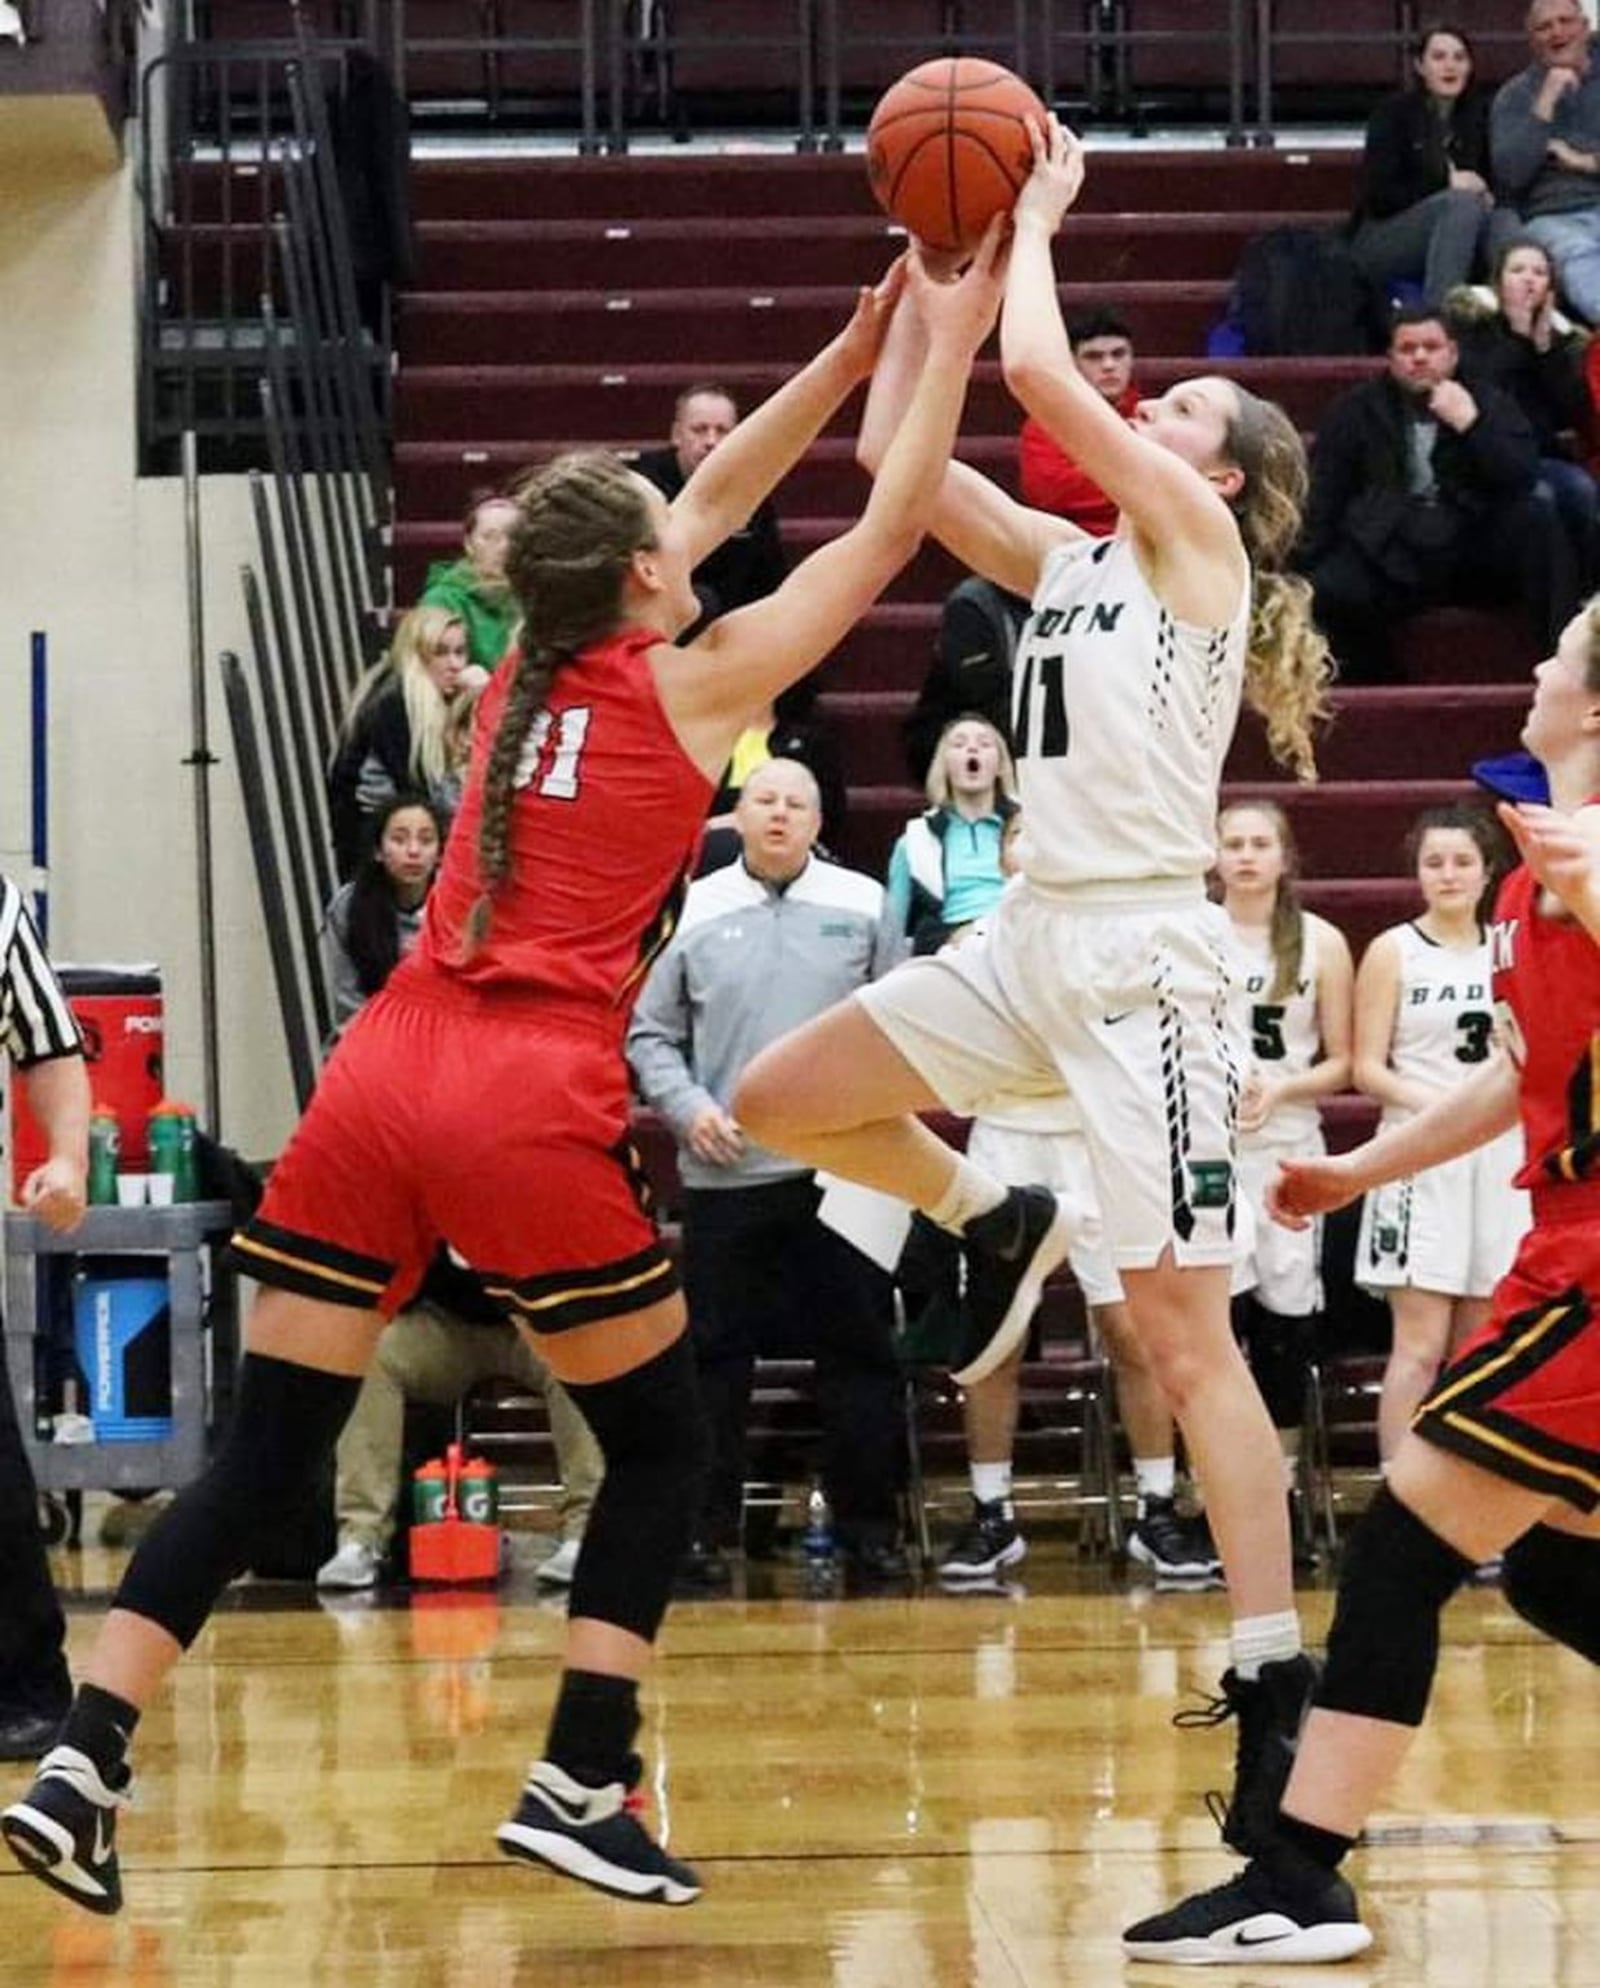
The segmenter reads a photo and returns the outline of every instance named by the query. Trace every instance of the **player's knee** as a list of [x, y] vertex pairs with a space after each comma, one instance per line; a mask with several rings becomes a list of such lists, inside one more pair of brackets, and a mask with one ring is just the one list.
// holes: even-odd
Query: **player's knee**
[[155, 1622], [185, 1646], [192, 1641], [224, 1586], [252, 1563], [259, 1546], [326, 1492], [326, 1466], [360, 1389], [356, 1379], [248, 1353], [241, 1365], [236, 1411], [229, 1433], [202, 1478], [187, 1488], [141, 1546], [119, 1590], [118, 1605]]
[[757, 1054], [746, 1067], [737, 1083], [730, 1105], [732, 1115], [746, 1134], [758, 1144], [781, 1151], [783, 1134], [794, 1129], [793, 1087], [783, 1081], [781, 1059], [770, 1049]]
[[1352, 1536], [1343, 1561], [1335, 1617], [1328, 1639], [1327, 1665], [1316, 1703], [1328, 1709], [1406, 1726], [1419, 1726], [1424, 1716], [1438, 1659], [1440, 1615], [1445, 1604], [1470, 1576], [1473, 1563], [1445, 1541], [1383, 1486]]
[[1534, 1527], [1508, 1549], [1504, 1557], [1502, 1588], [1508, 1603], [1531, 1625], [1594, 1663], [1600, 1663], [1600, 1538], [1582, 1537], [1541, 1525]]

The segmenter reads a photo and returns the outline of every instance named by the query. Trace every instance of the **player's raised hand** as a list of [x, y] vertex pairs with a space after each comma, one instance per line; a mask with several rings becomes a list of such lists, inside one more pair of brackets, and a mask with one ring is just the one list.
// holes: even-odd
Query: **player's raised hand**
[[941, 280], [931, 272], [920, 244], [912, 250], [907, 283], [931, 340], [942, 339], [972, 354], [978, 350], [992, 331], [1003, 299], [1005, 271], [1008, 258], [1007, 217], [998, 214], [989, 224], [975, 252], [959, 276]]
[[905, 289], [909, 260], [909, 251], [896, 257], [877, 284], [860, 288], [852, 317], [839, 336], [839, 343], [849, 359], [856, 376], [862, 380], [870, 376], [897, 304]]
[[1051, 113], [1044, 131], [1030, 121], [1029, 130], [1034, 160], [1033, 172], [1020, 194], [1013, 214], [1018, 228], [1031, 221], [1041, 222], [1052, 235], [1078, 198], [1084, 180], [1086, 163], [1084, 148], [1076, 136]]
[[1271, 1218], [1285, 1228], [1304, 1230], [1314, 1217], [1346, 1205], [1360, 1194], [1349, 1160], [1341, 1155], [1310, 1158], [1287, 1158], [1280, 1161], [1279, 1172], [1268, 1186], [1266, 1204]]
[[1600, 810], [1586, 809], [1573, 816], [1536, 803], [1500, 803], [1497, 812], [1524, 861], [1540, 883], [1575, 912], [1600, 889], [1600, 833], [1595, 832]]

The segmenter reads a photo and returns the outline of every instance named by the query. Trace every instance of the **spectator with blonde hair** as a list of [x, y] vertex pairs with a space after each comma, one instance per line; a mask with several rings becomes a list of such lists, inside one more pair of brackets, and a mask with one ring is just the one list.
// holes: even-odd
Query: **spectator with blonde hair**
[[330, 811], [338, 876], [347, 882], [359, 866], [379, 810], [399, 792], [425, 794], [448, 823], [457, 808], [470, 741], [471, 719], [477, 692], [469, 680], [468, 630], [462, 618], [442, 608], [421, 606], [408, 613], [397, 627], [389, 653], [361, 680], [346, 718], [329, 776]]
[[1017, 810], [1015, 772], [1009, 747], [995, 726], [983, 717], [967, 712], [948, 724], [940, 735], [924, 786], [930, 807], [907, 823], [891, 854], [888, 876], [889, 914], [920, 955], [938, 950], [953, 934], [987, 914], [1004, 885], [1003, 849], [1007, 823]]

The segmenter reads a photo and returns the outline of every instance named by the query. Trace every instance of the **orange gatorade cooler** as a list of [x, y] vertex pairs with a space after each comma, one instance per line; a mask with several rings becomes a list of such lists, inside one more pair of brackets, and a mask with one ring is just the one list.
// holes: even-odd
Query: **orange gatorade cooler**
[[[500, 1536], [498, 1524], [463, 1516], [463, 1499], [470, 1484], [473, 1509], [486, 1510], [492, 1501], [484, 1496], [484, 1465], [464, 1466], [460, 1444], [450, 1444], [443, 1462], [444, 1498], [441, 1517], [414, 1524], [410, 1534], [410, 1568], [412, 1581], [454, 1585], [498, 1580], [500, 1568]], [[419, 1487], [427, 1485], [427, 1502], [423, 1509], [431, 1509], [437, 1490], [438, 1464], [426, 1465], [417, 1474]]]

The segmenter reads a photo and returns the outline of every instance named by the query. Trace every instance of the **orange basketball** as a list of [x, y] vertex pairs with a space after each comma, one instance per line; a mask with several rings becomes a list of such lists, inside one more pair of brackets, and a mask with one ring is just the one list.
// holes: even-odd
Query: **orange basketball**
[[1028, 120], [1044, 127], [1046, 112], [1038, 96], [1013, 72], [988, 60], [964, 56], [926, 61], [893, 84], [876, 106], [867, 134], [868, 171], [874, 194], [886, 211], [918, 238], [943, 251], [975, 247], [994, 214], [1009, 211], [1033, 167]]

